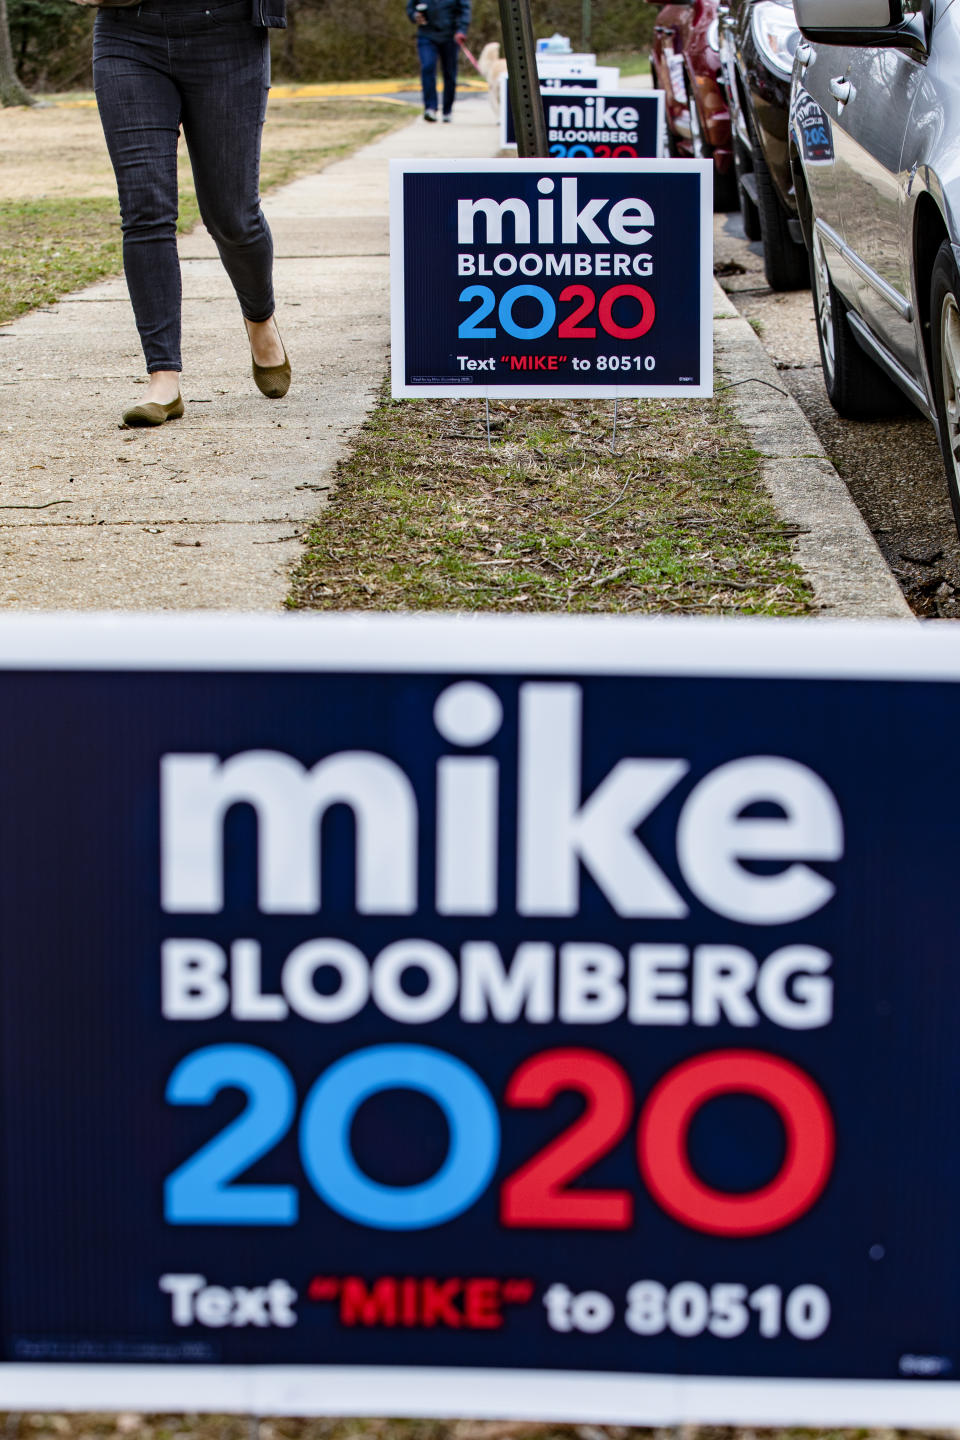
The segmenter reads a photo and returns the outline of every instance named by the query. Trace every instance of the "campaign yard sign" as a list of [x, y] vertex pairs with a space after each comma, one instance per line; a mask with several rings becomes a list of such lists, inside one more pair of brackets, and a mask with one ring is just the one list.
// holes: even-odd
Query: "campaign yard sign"
[[0, 621], [0, 1036], [1, 1195], [0, 1405], [7, 1410], [62, 1408], [491, 1416], [652, 1424], [954, 1425], [960, 1404], [960, 1260], [955, 838], [960, 769], [954, 746], [928, 743], [960, 730], [960, 645], [953, 630], [896, 626], [498, 618], [53, 618]]
[[[603, 89], [617, 92], [619, 85], [619, 70], [615, 67], [597, 67], [588, 69], [582, 76], [559, 73], [554, 75], [540, 73], [539, 84], [541, 92], [560, 90], [592, 90]], [[510, 101], [508, 76], [504, 74], [500, 80], [500, 100], [499, 109], [501, 149], [515, 148], [517, 144], [515, 124]], [[643, 95], [647, 96], [652, 92], [646, 91]], [[660, 152], [651, 150], [652, 155]]]
[[661, 156], [664, 131], [664, 91], [633, 91], [617, 89], [541, 91], [550, 153], [555, 157], [612, 159], [623, 158], [657, 158]]
[[446, 397], [474, 390], [489, 397], [702, 396], [712, 394], [712, 164], [703, 161], [537, 160], [503, 161], [391, 161], [392, 394], [396, 397]]

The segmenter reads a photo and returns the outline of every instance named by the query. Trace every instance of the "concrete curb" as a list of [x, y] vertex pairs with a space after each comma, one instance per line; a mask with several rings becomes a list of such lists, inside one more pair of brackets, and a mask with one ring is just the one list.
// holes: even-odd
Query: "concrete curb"
[[832, 617], [910, 619], [914, 617], [871, 532], [795, 399], [787, 393], [762, 343], [719, 285], [715, 285], [715, 353], [717, 369], [729, 388], [718, 392], [730, 401], [763, 459], [761, 472], [780, 518], [803, 529], [797, 541], [796, 557], [812, 585], [821, 612]]

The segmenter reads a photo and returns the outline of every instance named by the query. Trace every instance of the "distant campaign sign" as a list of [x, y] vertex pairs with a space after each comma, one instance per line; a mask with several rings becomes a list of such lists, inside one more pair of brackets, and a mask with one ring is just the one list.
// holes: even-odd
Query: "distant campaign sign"
[[446, 396], [476, 389], [489, 396], [706, 395], [712, 392], [712, 168], [708, 161], [573, 160], [462, 161], [458, 163], [391, 161], [392, 384], [394, 397]]
[[[619, 85], [619, 70], [614, 67], [584, 67], [584, 74], [552, 73], [539, 73], [539, 85], [541, 93], [545, 100], [544, 92], [560, 90], [596, 90], [601, 88], [616, 91]], [[500, 148], [508, 148], [517, 146], [516, 129], [510, 101], [508, 77], [505, 73], [500, 79]], [[651, 92], [646, 91], [644, 96], [649, 96]], [[651, 155], [659, 152], [651, 150]]]
[[656, 158], [660, 155], [663, 132], [664, 96], [662, 91], [629, 91], [616, 90], [542, 92], [550, 154], [557, 157], [636, 158]]
[[960, 1408], [960, 1307], [956, 847], [960, 761], [930, 738], [960, 731], [960, 646], [954, 631], [816, 624], [371, 617], [34, 618], [0, 622], [0, 840], [1, 1402], [2, 1408], [479, 1416], [649, 1424], [952, 1426]]

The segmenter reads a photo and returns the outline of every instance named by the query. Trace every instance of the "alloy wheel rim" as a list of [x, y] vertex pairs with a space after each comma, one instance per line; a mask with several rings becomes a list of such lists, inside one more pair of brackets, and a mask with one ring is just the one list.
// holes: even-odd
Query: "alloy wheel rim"
[[955, 477], [960, 471], [960, 309], [952, 292], [945, 297], [940, 316], [940, 352], [944, 407], [947, 430], [946, 440]]
[[832, 383], [835, 372], [836, 348], [836, 338], [830, 278], [822, 243], [819, 235], [815, 235], [814, 244], [814, 272], [817, 319], [823, 350], [823, 359], [828, 381]]

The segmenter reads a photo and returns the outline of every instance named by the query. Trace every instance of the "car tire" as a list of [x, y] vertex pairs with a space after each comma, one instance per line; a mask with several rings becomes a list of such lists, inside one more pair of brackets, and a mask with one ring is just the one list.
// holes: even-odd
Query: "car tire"
[[764, 256], [764, 271], [768, 283], [774, 291], [785, 291], [806, 288], [809, 282], [809, 264], [805, 245], [794, 240], [790, 232], [789, 219], [778, 197], [772, 177], [758, 144], [754, 147], [754, 164], [760, 225]]
[[841, 417], [853, 420], [870, 420], [901, 413], [907, 404], [899, 390], [859, 346], [846, 319], [847, 307], [838, 294], [830, 276], [822, 241], [818, 232], [814, 229], [809, 263], [810, 279], [825, 387], [832, 406]]
[[743, 143], [739, 138], [734, 138], [735, 182], [737, 186], [741, 216], [745, 234], [748, 241], [755, 242], [761, 240], [761, 229], [758, 209], [744, 187], [742, 180], [743, 175], [749, 172], [751, 168]]
[[932, 270], [930, 321], [933, 388], [939, 427], [941, 449], [955, 522], [960, 532], [960, 404], [960, 275], [951, 245], [945, 241], [939, 251]]

